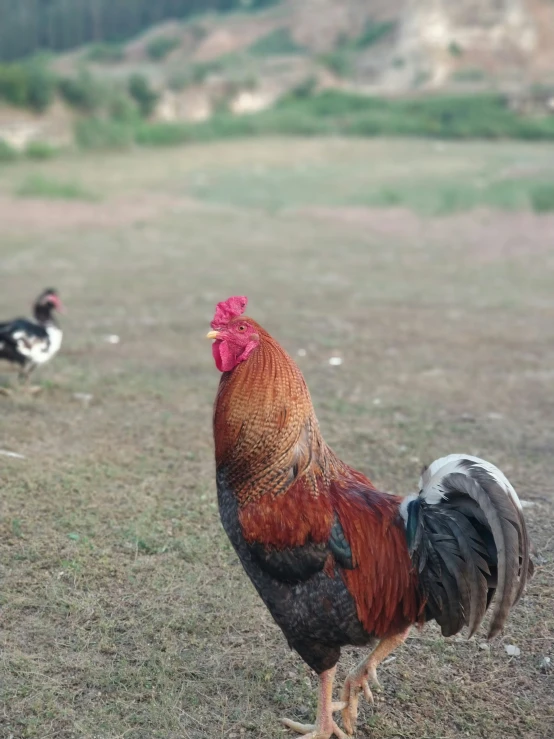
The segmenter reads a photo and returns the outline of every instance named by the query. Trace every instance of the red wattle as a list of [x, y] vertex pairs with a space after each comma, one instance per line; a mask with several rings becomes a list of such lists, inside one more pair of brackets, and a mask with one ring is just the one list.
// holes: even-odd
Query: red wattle
[[220, 372], [226, 372], [232, 370], [237, 363], [236, 358], [229, 346], [229, 343], [223, 340], [215, 340], [212, 346], [212, 352], [217, 367]]
[[254, 349], [258, 346], [258, 341], [251, 341], [242, 350], [242, 354], [237, 354], [242, 348], [228, 341], [219, 339], [214, 341], [212, 345], [212, 352], [217, 369], [221, 372], [225, 372], [230, 371], [241, 362], [246, 360]]

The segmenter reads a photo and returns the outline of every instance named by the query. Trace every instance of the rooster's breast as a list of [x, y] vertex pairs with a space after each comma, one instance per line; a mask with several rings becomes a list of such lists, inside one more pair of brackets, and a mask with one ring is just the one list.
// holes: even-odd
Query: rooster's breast
[[276, 622], [284, 633], [291, 647], [297, 650], [306, 662], [319, 673], [326, 668], [327, 660], [335, 649], [348, 644], [361, 646], [369, 643], [373, 636], [367, 633], [358, 619], [355, 602], [345, 585], [341, 574], [336, 565], [333, 574], [320, 570], [302, 582], [288, 583], [276, 578], [262, 568], [244, 538], [239, 521], [237, 500], [231, 488], [226, 484], [224, 472], [219, 470], [217, 480], [219, 509], [222, 524], [247, 574]]

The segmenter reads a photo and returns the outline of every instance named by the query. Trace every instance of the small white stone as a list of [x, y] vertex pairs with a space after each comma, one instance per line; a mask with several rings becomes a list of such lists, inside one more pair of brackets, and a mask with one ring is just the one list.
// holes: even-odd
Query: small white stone
[[297, 355], [301, 357], [305, 357], [307, 354], [306, 350], [302, 348], [301, 348], [297, 350]]
[[374, 399], [373, 400], [373, 405], [377, 405], [375, 406], [381, 405], [381, 401], [382, 402], [380, 398], [376, 398]]
[[541, 659], [541, 660], [539, 664], [540, 669], [546, 672], [552, 669], [551, 657], [546, 656]]
[[118, 335], [112, 334], [110, 335], [105, 336], [105, 341], [108, 343], [112, 344], [116, 344], [120, 343], [120, 338]]
[[334, 357], [329, 358], [329, 364], [332, 366], [340, 366], [343, 362], [342, 358], [337, 356], [332, 356]]
[[510, 644], [506, 645], [505, 644], [505, 649], [506, 653], [510, 656], [516, 657], [520, 657], [521, 651], [517, 646]]
[[490, 646], [489, 644], [485, 642], [481, 642], [480, 644], [479, 642], [479, 649], [485, 651], [490, 651]]
[[88, 407], [90, 403], [93, 398], [93, 395], [88, 393], [80, 393], [78, 392], [73, 394], [73, 398], [76, 400], [80, 401], [85, 407]]
[[25, 459], [24, 455], [6, 450], [2, 449], [0, 449], [0, 455], [18, 459]]

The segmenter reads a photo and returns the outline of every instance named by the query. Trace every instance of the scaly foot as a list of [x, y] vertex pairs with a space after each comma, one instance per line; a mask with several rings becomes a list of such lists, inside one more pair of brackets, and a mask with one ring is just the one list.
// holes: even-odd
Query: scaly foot
[[376, 689], [381, 689], [376, 673], [376, 668], [394, 649], [405, 641], [409, 634], [410, 626], [403, 631], [382, 639], [368, 658], [360, 663], [347, 677], [342, 691], [341, 700], [347, 702], [347, 707], [343, 710], [342, 715], [345, 729], [349, 735], [353, 734], [357, 719], [359, 694], [363, 690], [365, 696], [370, 704], [374, 704], [373, 696], [370, 687], [370, 683]]
[[346, 703], [333, 703], [332, 696], [334, 677], [336, 670], [336, 666], [320, 674], [320, 682], [317, 715], [315, 724], [303, 724], [287, 719], [282, 719], [283, 723], [292, 730], [297, 732], [306, 739], [330, 739], [330, 737], [335, 736], [339, 739], [348, 739], [344, 733], [337, 725], [333, 718], [333, 712], [342, 710], [346, 707]]
[[[348, 739], [346, 734], [338, 727], [335, 721], [331, 718], [328, 722], [327, 720], [320, 721], [316, 724], [302, 724], [285, 718], [280, 720], [290, 729], [296, 732], [305, 739], [330, 739], [333, 735], [340, 739]], [[342, 710], [345, 705], [344, 703], [333, 704], [333, 710]]]
[[347, 734], [352, 735], [356, 727], [358, 711], [359, 696], [362, 691], [369, 704], [374, 705], [374, 700], [372, 692], [370, 688], [370, 682], [374, 689], [380, 690], [381, 686], [377, 678], [375, 665], [363, 663], [346, 677], [342, 692], [341, 698], [346, 704], [342, 712], [343, 723]]

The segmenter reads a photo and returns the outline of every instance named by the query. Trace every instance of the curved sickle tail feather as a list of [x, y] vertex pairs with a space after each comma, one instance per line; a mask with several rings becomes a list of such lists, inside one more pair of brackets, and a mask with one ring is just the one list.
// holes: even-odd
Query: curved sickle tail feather
[[410, 557], [418, 573], [420, 589], [426, 602], [425, 620], [435, 619], [441, 627], [443, 635], [451, 636], [467, 625], [470, 638], [479, 626], [491, 601], [495, 597], [488, 638], [492, 638], [502, 630], [510, 610], [522, 595], [527, 580], [533, 573], [528, 534], [519, 499], [514, 489], [500, 470], [484, 460], [464, 455], [451, 455], [434, 462], [422, 475], [419, 495], [410, 496], [401, 503], [400, 512], [405, 522]]

